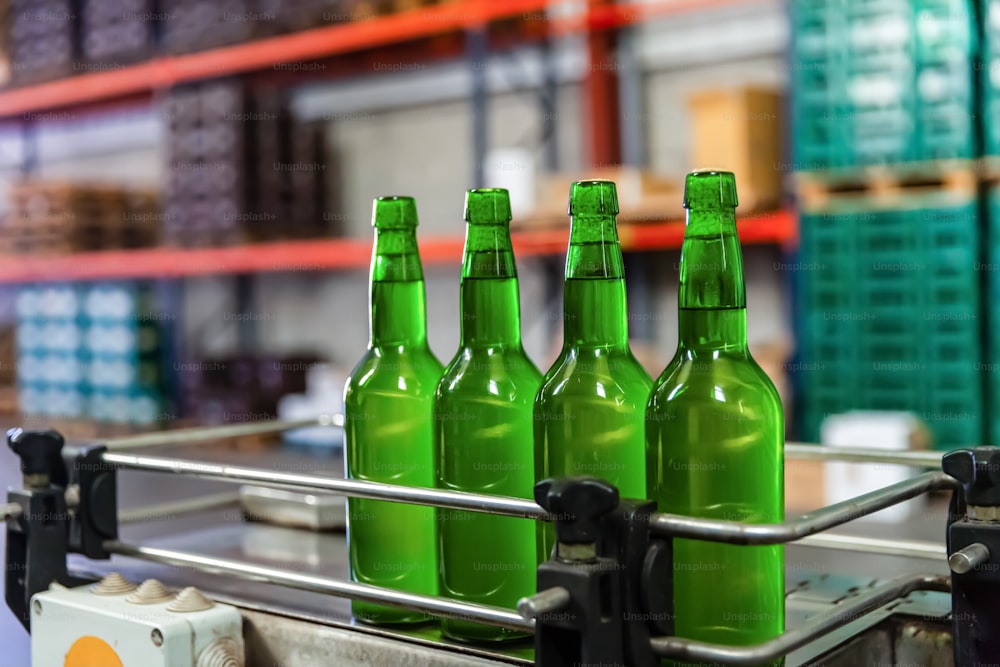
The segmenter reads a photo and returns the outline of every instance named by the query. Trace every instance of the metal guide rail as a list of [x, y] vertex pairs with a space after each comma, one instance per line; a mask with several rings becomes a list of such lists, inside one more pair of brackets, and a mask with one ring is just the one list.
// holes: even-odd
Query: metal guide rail
[[[394, 606], [534, 633], [536, 666], [567, 667], [584, 664], [658, 666], [661, 658], [732, 665], [764, 665], [915, 591], [952, 592], [954, 664], [958, 667], [986, 664], [1000, 655], [1000, 610], [995, 603], [1000, 586], [1000, 448], [983, 447], [955, 451], [943, 456], [928, 452], [888, 452], [788, 444], [788, 457], [888, 463], [939, 469], [778, 524], [750, 524], [658, 513], [654, 502], [619, 498], [617, 489], [601, 480], [582, 478], [547, 480], [536, 485], [535, 501], [276, 471], [138, 453], [137, 448], [184, 444], [257, 433], [276, 433], [306, 426], [342, 424], [337, 418], [178, 430], [112, 440], [100, 445], [66, 446], [58, 432], [10, 430], [7, 442], [21, 460], [23, 488], [10, 490], [0, 511], [7, 523], [5, 600], [12, 611], [29, 630], [31, 597], [55, 584], [85, 583], [68, 575], [67, 555], [74, 552], [99, 561], [115, 554], [346, 598]], [[556, 522], [557, 557], [538, 566], [538, 594], [521, 600], [517, 611], [416, 594], [277, 568], [121, 542], [118, 535], [117, 472], [125, 469], [157, 472], [283, 489], [320, 490], [353, 497], [423, 505]], [[913, 552], [924, 558], [947, 557], [952, 576], [908, 575], [883, 582], [769, 641], [750, 646], [715, 645], [672, 636], [672, 539], [678, 537], [741, 545], [802, 543], [883, 553]], [[906, 545], [870, 538], [866, 544], [845, 545], [834, 535], [817, 534], [929, 492], [953, 491], [947, 526], [946, 550], [925, 542]]]

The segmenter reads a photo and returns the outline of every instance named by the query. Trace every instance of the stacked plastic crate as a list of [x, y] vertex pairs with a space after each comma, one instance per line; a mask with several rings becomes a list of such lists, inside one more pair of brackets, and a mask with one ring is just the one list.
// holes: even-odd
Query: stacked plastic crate
[[154, 51], [158, 20], [164, 16], [157, 12], [155, 0], [79, 0], [80, 15], [81, 49], [86, 71], [103, 71], [121, 63], [129, 63], [149, 58]]
[[297, 119], [290, 108], [288, 96], [268, 85], [252, 86], [236, 77], [176, 87], [166, 97], [165, 111], [170, 121], [168, 132], [169, 159], [164, 226], [165, 241], [172, 245], [190, 247], [234, 245], [249, 241], [325, 237], [336, 231], [337, 218], [327, 212], [329, 201], [327, 183], [334, 165], [326, 156], [325, 122]]
[[791, 63], [796, 164], [799, 169], [815, 170], [974, 156], [973, 76], [972, 57], [976, 47], [974, 16], [967, 0], [812, 0], [792, 3], [794, 40]]
[[165, 197], [166, 205], [164, 225], [165, 240], [171, 245], [191, 246], [233, 245], [245, 241], [243, 225], [249, 188], [246, 177], [253, 124], [247, 120], [254, 112], [248, 107], [246, 86], [240, 79], [222, 79], [172, 89], [166, 97], [166, 112], [169, 120], [168, 135], [169, 169]]
[[798, 194], [801, 211], [800, 316], [799, 324], [802, 437], [816, 441], [824, 417], [853, 409], [904, 410], [918, 414], [930, 426], [937, 446], [946, 448], [980, 443], [983, 437], [979, 281], [974, 269], [981, 245], [976, 186], [973, 93], [975, 34], [972, 7], [962, 0], [839, 0], [795, 3], [796, 34], [793, 85], [793, 104]]
[[65, 417], [79, 417], [85, 410], [84, 363], [80, 353], [81, 329], [79, 320], [82, 298], [79, 288], [66, 285], [46, 285], [21, 289], [16, 302], [17, 320], [17, 375], [20, 409], [25, 414]]
[[[980, 0], [982, 51], [980, 73], [984, 158], [982, 174], [985, 180], [985, 209], [988, 219], [985, 259], [980, 267], [985, 293], [985, 309], [989, 314], [989, 336], [986, 341], [986, 361], [983, 365], [984, 374], [988, 379], [987, 394], [988, 404], [994, 406], [1000, 398], [1000, 317], [1000, 309], [997, 305], [1000, 298], [1000, 0]], [[992, 410], [990, 414], [990, 445], [1000, 443], [1000, 411]]]
[[18, 380], [21, 411], [26, 414], [73, 418], [86, 416], [99, 421], [148, 424], [161, 420], [164, 413], [163, 352], [160, 315], [153, 307], [151, 288], [130, 283], [82, 286], [35, 286], [23, 288], [18, 297]]
[[82, 307], [84, 326], [82, 333], [82, 348], [86, 363], [84, 379], [89, 391], [87, 409], [88, 415], [99, 421], [123, 422], [147, 424], [159, 421], [164, 411], [163, 376], [163, 363], [160, 326], [161, 314], [154, 307], [153, 288], [133, 283], [95, 285], [88, 288]]
[[73, 74], [78, 52], [78, 17], [73, 0], [10, 0], [8, 14], [12, 81], [17, 85], [34, 83], [66, 76]]

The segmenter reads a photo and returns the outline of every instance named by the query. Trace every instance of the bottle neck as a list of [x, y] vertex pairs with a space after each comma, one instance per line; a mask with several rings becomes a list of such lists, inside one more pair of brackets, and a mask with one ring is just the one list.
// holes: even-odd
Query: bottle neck
[[371, 268], [370, 343], [372, 347], [393, 346], [424, 346], [427, 340], [425, 288], [414, 228], [377, 228]]
[[467, 233], [460, 286], [461, 330], [460, 347], [519, 346], [521, 342], [519, 297], [517, 276], [508, 223], [469, 223]]
[[564, 289], [564, 346], [575, 347], [582, 346], [628, 348], [627, 304], [624, 276], [624, 265], [614, 216], [576, 216], [572, 221], [570, 243], [568, 248]]
[[692, 350], [705, 349], [735, 351], [747, 348], [745, 296], [741, 250], [736, 229], [735, 209], [727, 208], [719, 210], [689, 210], [686, 231], [681, 251], [679, 305], [679, 335], [680, 347]]

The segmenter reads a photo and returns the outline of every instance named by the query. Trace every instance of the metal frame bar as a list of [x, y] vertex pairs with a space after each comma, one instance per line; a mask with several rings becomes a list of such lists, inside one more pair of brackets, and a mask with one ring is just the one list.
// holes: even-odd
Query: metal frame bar
[[118, 518], [119, 524], [144, 522], [152, 518], [175, 517], [210, 510], [236, 506], [240, 506], [240, 496], [239, 492], [228, 491], [175, 501], [152, 504], [129, 510], [119, 511]]
[[[105, 452], [103, 458], [104, 462], [124, 468], [184, 474], [206, 479], [257, 484], [282, 488], [306, 488], [337, 492], [350, 497], [393, 501], [537, 519], [548, 519], [548, 513], [534, 502], [515, 498], [333, 478], [163, 457], [152, 457], [123, 453]], [[650, 516], [650, 531], [660, 536], [690, 538], [735, 544], [756, 545], [788, 543], [887, 508], [930, 491], [957, 488], [958, 481], [943, 472], [930, 472], [892, 485], [806, 514], [793, 520], [775, 524], [749, 524], [660, 513]]]
[[738, 666], [760, 665], [781, 657], [836, 629], [855, 621], [860, 617], [913, 592], [925, 590], [947, 592], [951, 590], [949, 576], [906, 575], [891, 580], [860, 595], [852, 601], [838, 604], [828, 612], [818, 615], [803, 625], [766, 642], [746, 647], [731, 647], [672, 637], [658, 637], [651, 640], [652, 651], [658, 656], [689, 661]]
[[[281, 432], [309, 426], [344, 426], [343, 414], [334, 413], [314, 419], [297, 421], [267, 421], [248, 424], [233, 424], [220, 426], [179, 429], [109, 439], [104, 444], [109, 449], [128, 449], [172, 445], [192, 444], [208, 440], [230, 438], [251, 435]], [[795, 442], [785, 444], [785, 458], [803, 460], [836, 461], [940, 468], [942, 453], [930, 451], [889, 450], [869, 448], [835, 447]]]
[[[546, 511], [535, 503], [522, 499], [341, 479], [163, 457], [140, 456], [129, 452], [103, 452], [103, 462], [122, 468], [173, 473], [231, 482], [245, 482], [280, 488], [302, 488], [326, 490], [353, 497], [427, 505], [536, 519], [552, 520]], [[458, 617], [510, 629], [533, 631], [534, 623], [510, 610], [406, 593], [384, 588], [229, 560], [113, 541], [104, 543], [110, 553], [172, 565], [187, 567], [375, 603], [404, 607], [436, 615]], [[936, 470], [778, 524], [747, 524], [658, 513], [650, 517], [649, 527], [652, 534], [745, 545], [781, 544], [796, 541], [935, 490], [958, 488], [958, 480]], [[917, 590], [950, 591], [948, 577], [909, 574], [878, 586], [801, 626], [764, 643], [746, 647], [729, 647], [671, 637], [652, 638], [651, 649], [659, 657], [740, 665], [761, 664], [780, 657], [857, 618]], [[120, 439], [115, 448], [172, 444], [252, 433], [282, 431], [323, 422], [330, 425], [334, 418], [304, 422], [275, 422], [208, 429], [194, 429]], [[880, 540], [828, 535], [808, 540], [804, 545], [832, 548], [858, 548], [879, 553], [939, 558], [945, 553], [931, 543], [903, 544]], [[842, 457], [867, 463], [875, 459], [891, 464], [928, 465], [941, 459], [937, 454], [919, 453], [922, 458], [911, 458], [905, 453], [792, 445], [792, 455], [799, 454], [832, 460]]]
[[948, 557], [946, 545], [927, 541], [893, 540], [853, 535], [829, 534], [818, 534], [803, 538], [794, 543], [799, 546], [866, 553], [880, 555], [919, 558], [945, 563]]
[[846, 523], [932, 491], [958, 488], [961, 484], [957, 480], [942, 472], [929, 472], [921, 475], [806, 514], [794, 520], [773, 524], [745, 524], [733, 521], [722, 521], [667, 514], [653, 514], [650, 520], [650, 530], [659, 536], [689, 538], [743, 545], [770, 545], [794, 542], [805, 537]]
[[924, 451], [892, 450], [829, 446], [800, 443], [785, 443], [785, 458], [802, 460], [833, 461], [864, 463], [877, 463], [895, 465], [912, 466], [941, 469], [942, 452]]
[[527, 518], [546, 518], [549, 514], [536, 503], [523, 499], [467, 493], [325, 477], [303, 474], [162, 457], [150, 457], [124, 453], [104, 452], [103, 459], [105, 463], [128, 469], [191, 475], [198, 478], [232, 482], [239, 482], [279, 488], [316, 489], [340, 493], [350, 497], [401, 502]]
[[179, 429], [113, 438], [102, 443], [108, 450], [133, 449], [173, 445], [184, 445], [200, 443], [205, 441], [271, 433], [278, 433], [301, 428], [317, 426], [343, 426], [343, 414], [331, 414], [312, 419], [292, 421], [282, 421], [278, 420], [243, 424], [232, 424], [220, 426]]
[[376, 586], [343, 581], [308, 573], [296, 572], [220, 558], [192, 554], [166, 549], [136, 545], [115, 540], [104, 543], [105, 549], [114, 554], [168, 565], [188, 567], [207, 572], [231, 575], [244, 579], [282, 585], [292, 588], [374, 603], [403, 607], [431, 614], [475, 621], [499, 627], [530, 632], [534, 631], [534, 622], [525, 620], [517, 612], [492, 606], [460, 602], [450, 599], [414, 594]]

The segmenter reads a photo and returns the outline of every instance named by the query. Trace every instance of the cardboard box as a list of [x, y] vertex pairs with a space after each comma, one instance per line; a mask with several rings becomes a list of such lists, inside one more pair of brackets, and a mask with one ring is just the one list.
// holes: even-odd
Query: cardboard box
[[821, 461], [794, 459], [786, 458], [785, 463], [785, 500], [786, 514], [791, 515], [808, 512], [823, 507], [826, 503], [826, 483], [825, 468], [827, 464]]
[[656, 222], [683, 218], [684, 212], [682, 205], [682, 185], [671, 179], [660, 176], [648, 170], [631, 167], [614, 166], [581, 171], [541, 175], [537, 180], [535, 206], [531, 214], [519, 220], [515, 218], [511, 225], [516, 228], [564, 227], [569, 225], [568, 208], [570, 187], [573, 182], [583, 180], [610, 180], [616, 183], [619, 202], [619, 222], [627, 223]]
[[[786, 508], [789, 514], [797, 514], [841, 502], [909, 478], [921, 472], [916, 468], [888, 464], [806, 460], [787, 458], [785, 462], [785, 482]], [[829, 417], [823, 425], [823, 445], [856, 448], [896, 450], [926, 450], [931, 442], [927, 427], [914, 416], [907, 413], [857, 411]], [[913, 501], [892, 507], [860, 520], [872, 522], [895, 522], [908, 519], [920, 511], [927, 499], [922, 497]]]
[[742, 213], [771, 209], [781, 202], [783, 174], [781, 169], [782, 157], [782, 96], [777, 90], [752, 87], [705, 90], [689, 96], [688, 105], [691, 118], [692, 140], [691, 162], [694, 169], [716, 168], [736, 173], [739, 209]]

